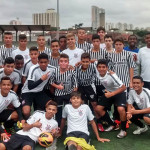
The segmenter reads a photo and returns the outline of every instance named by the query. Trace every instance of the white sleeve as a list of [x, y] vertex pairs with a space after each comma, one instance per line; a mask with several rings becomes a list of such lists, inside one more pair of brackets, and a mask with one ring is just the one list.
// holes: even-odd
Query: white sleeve
[[40, 114], [40, 113], [35, 111], [29, 118], [27, 121], [28, 124], [32, 124], [39, 120], [41, 115]]
[[114, 85], [121, 87], [123, 84], [123, 83], [115, 73], [111, 75], [113, 79], [114, 83]]
[[62, 118], [67, 118], [67, 107], [65, 106], [62, 113]]
[[87, 104], [87, 110], [86, 114], [87, 112], [87, 117], [89, 121], [92, 121], [94, 119], [94, 115], [93, 115], [91, 110], [89, 106]]
[[133, 90], [130, 90], [129, 93], [127, 103], [129, 104], [133, 104], [134, 103], [133, 94]]
[[28, 64], [26, 63], [23, 68], [22, 76], [27, 77], [29, 70]]
[[34, 66], [29, 69], [29, 74], [27, 80], [30, 80], [35, 81], [35, 75], [36, 73], [34, 69], [35, 67]]
[[16, 75], [14, 76], [16, 76], [14, 80], [14, 84], [17, 85], [21, 83], [21, 78], [19, 74], [17, 72]]
[[15, 51], [16, 51], [15, 49], [12, 53], [12, 57], [14, 60], [16, 55]]
[[141, 63], [141, 53], [142, 49], [139, 49], [138, 56], [137, 54], [137, 59], [136, 63], [139, 64]]
[[21, 104], [19, 101], [19, 99], [17, 95], [13, 94], [12, 95], [13, 98], [12, 103], [15, 108], [18, 108]]

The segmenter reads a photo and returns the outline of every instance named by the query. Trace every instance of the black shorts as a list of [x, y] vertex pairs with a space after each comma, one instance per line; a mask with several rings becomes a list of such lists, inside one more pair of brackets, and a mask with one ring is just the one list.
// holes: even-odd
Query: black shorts
[[14, 111], [13, 109], [7, 109], [3, 110], [0, 114], [0, 122], [4, 122], [7, 121], [7, 120]]
[[144, 87], [149, 89], [150, 91], [150, 82], [148, 82], [144, 81]]
[[105, 95], [102, 96], [98, 103], [98, 105], [104, 106], [110, 108], [112, 105], [113, 103], [115, 106], [119, 106], [126, 107], [126, 93], [124, 92], [121, 93], [116, 95], [110, 98], [106, 98]]
[[52, 99], [44, 92], [42, 90], [41, 92], [33, 93], [34, 92], [28, 93], [23, 93], [22, 96], [22, 106], [29, 105], [27, 106], [32, 106], [33, 103], [34, 105], [34, 110], [45, 110], [45, 106], [48, 101]]
[[68, 132], [67, 137], [72, 137], [81, 138], [85, 139], [88, 144], [89, 140], [89, 135], [86, 134], [86, 133], [79, 131], [74, 131], [69, 133]]
[[70, 100], [70, 94], [66, 95], [58, 96], [55, 96], [54, 100], [57, 104], [58, 106], [62, 106], [68, 104], [69, 104]]
[[97, 102], [96, 94], [93, 87], [91, 85], [89, 86], [80, 86], [79, 85], [78, 90], [81, 94], [81, 96], [82, 100], [84, 100], [87, 104], [88, 100], [91, 102]]
[[103, 90], [106, 88], [102, 85], [96, 85], [96, 92], [97, 98], [103, 96], [104, 92], [103, 94]]
[[3, 142], [3, 143], [6, 147], [7, 150], [17, 150], [18, 148], [18, 150], [23, 148], [24, 146], [28, 145], [32, 147], [33, 150], [35, 146], [35, 143], [30, 137], [22, 135], [17, 134], [13, 134], [10, 138], [11, 139], [7, 142]]

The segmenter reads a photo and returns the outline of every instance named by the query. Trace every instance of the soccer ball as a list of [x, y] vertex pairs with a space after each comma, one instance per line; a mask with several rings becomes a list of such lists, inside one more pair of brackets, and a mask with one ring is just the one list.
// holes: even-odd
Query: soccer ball
[[40, 145], [44, 147], [48, 147], [52, 145], [51, 144], [53, 143], [53, 136], [50, 134], [52, 133], [44, 132], [40, 134], [38, 140]]

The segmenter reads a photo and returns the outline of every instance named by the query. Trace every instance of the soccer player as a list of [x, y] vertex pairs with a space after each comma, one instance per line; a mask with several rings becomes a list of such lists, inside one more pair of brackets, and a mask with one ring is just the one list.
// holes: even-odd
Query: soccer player
[[97, 29], [97, 33], [100, 37], [100, 47], [103, 49], [105, 49], [106, 45], [105, 44], [104, 38], [105, 34], [105, 28], [104, 27], [100, 27]]
[[[88, 122], [89, 119], [90, 125], [91, 124], [97, 139], [100, 142], [108, 142], [111, 140], [107, 139], [100, 138], [98, 132], [97, 127], [94, 120], [94, 117], [88, 105], [84, 104], [82, 104], [81, 94], [78, 92], [72, 92], [70, 100], [71, 104], [67, 104], [64, 108], [63, 111], [61, 124], [60, 131], [60, 135], [61, 135], [65, 125], [66, 119], [67, 121], [67, 137], [83, 138], [88, 144], [89, 140]], [[81, 146], [76, 143], [75, 141], [71, 140], [70, 140], [67, 142], [68, 150], [72, 150], [73, 148], [78, 150], [82, 150]]]
[[144, 83], [142, 77], [138, 76], [134, 76], [132, 82], [133, 80], [133, 89], [131, 89], [129, 93], [129, 97], [127, 102], [128, 104], [127, 111], [127, 117], [128, 121], [130, 119], [132, 123], [133, 123], [138, 126], [137, 130], [134, 131], [133, 134], [140, 134], [147, 131], [148, 129], [147, 125], [145, 125], [138, 119], [143, 119], [146, 124], [150, 125], [150, 90], [146, 89], [148, 88], [143, 88]]
[[29, 59], [30, 59], [29, 53], [29, 49], [27, 47], [27, 36], [24, 34], [20, 34], [19, 37], [19, 47], [15, 50], [12, 52], [12, 56], [14, 59], [16, 55], [22, 55], [24, 58], [24, 62], [25, 62]]
[[111, 35], [106, 34], [104, 37], [104, 41], [106, 46], [106, 50], [109, 54], [110, 53], [114, 52], [113, 43], [113, 39]]
[[18, 88], [18, 86], [21, 82], [21, 77], [19, 72], [15, 69], [15, 64], [13, 63], [15, 63], [13, 58], [12, 57], [8, 57], [7, 59], [6, 57], [4, 64], [4, 68], [1, 68], [0, 71], [0, 81], [1, 79], [1, 78], [5, 76], [10, 77], [12, 83], [13, 83], [12, 87], [13, 91], [17, 92]]
[[46, 53], [49, 57], [49, 55], [51, 51], [50, 49], [46, 47], [46, 41], [44, 35], [39, 35], [37, 39], [38, 48], [39, 54], [44, 53]]
[[85, 52], [91, 49], [91, 44], [86, 42], [85, 40], [86, 36], [86, 32], [85, 29], [81, 28], [77, 29], [77, 36], [78, 38], [76, 42], [76, 47], [84, 50]]
[[66, 35], [67, 39], [67, 44], [68, 48], [61, 53], [63, 53], [67, 54], [69, 57], [69, 65], [74, 66], [75, 66], [75, 64], [81, 61], [81, 56], [83, 52], [84, 54], [84, 51], [83, 50], [76, 47], [75, 42], [75, 35], [73, 33], [69, 33]]
[[4, 62], [7, 57], [11, 57], [12, 51], [16, 49], [16, 48], [17, 47], [12, 44], [13, 38], [12, 32], [5, 32], [4, 35], [4, 45], [1, 45], [0, 48], [0, 69], [4, 64]]
[[114, 129], [115, 129], [115, 123], [111, 120], [109, 115], [107, 111], [105, 110], [108, 108], [113, 104], [116, 105], [120, 116], [121, 122], [121, 130], [119, 134], [116, 136], [119, 138], [124, 138], [126, 135], [126, 114], [125, 110], [126, 106], [126, 93], [124, 92], [126, 89], [125, 85], [122, 82], [115, 73], [111, 72], [108, 72], [108, 64], [107, 60], [102, 59], [98, 61], [97, 68], [98, 71], [97, 76], [99, 77], [102, 84], [105, 88], [105, 90], [104, 94], [101, 98], [96, 108], [96, 111], [99, 116], [102, 120], [107, 121], [110, 126], [104, 131], [110, 131]]
[[150, 60], [150, 32], [148, 32], [145, 36], [145, 38], [146, 46], [140, 49], [138, 55], [138, 59], [137, 63], [141, 66], [141, 70], [140, 75], [143, 79], [144, 83], [144, 87], [150, 89], [150, 74], [149, 70]]
[[53, 101], [49, 100], [51, 101], [48, 101], [45, 107], [46, 108], [46, 112], [42, 111], [37, 111], [33, 113], [33, 114], [27, 121], [23, 127], [23, 129], [19, 131], [15, 134], [13, 134], [7, 142], [0, 143], [0, 149], [3, 150], [17, 150], [15, 149], [30, 150], [35, 149], [35, 143], [38, 142], [38, 138], [41, 133], [44, 132], [48, 132], [52, 133], [54, 137], [56, 136], [57, 132], [58, 125], [56, 121], [53, 118], [54, 116], [57, 112], [57, 104]]
[[[23, 119], [21, 108], [20, 105], [21, 107], [21, 105], [15, 92], [13, 91], [11, 91], [12, 86], [11, 79], [8, 77], [3, 77], [1, 78], [0, 89], [0, 123], [5, 123], [9, 124], [9, 126], [13, 125], [16, 120], [17, 122], [18, 118], [20, 122], [21, 121], [23, 124], [25, 121]], [[9, 139], [8, 135], [7, 135], [4, 130], [0, 125], [0, 132], [2, 141], [7, 140]], [[10, 105], [8, 104], [12, 104], [14, 106], [15, 110], [13, 109], [6, 108]]]
[[31, 115], [30, 114], [32, 103], [34, 104], [34, 110], [45, 110], [45, 105], [50, 98], [43, 90], [44, 87], [47, 83], [51, 75], [53, 74], [55, 67], [49, 65], [48, 55], [44, 53], [43, 53], [38, 56], [38, 64], [33, 66], [30, 68], [28, 77], [22, 89], [22, 99], [23, 113], [26, 118], [27, 118]]
[[38, 48], [34, 46], [29, 49], [29, 54], [31, 59], [27, 61], [24, 65], [23, 71], [22, 74], [22, 80], [23, 84], [24, 84], [28, 76], [29, 71], [30, 67], [37, 64], [38, 62], [38, 57], [39, 55]]
[[59, 52], [61, 52], [66, 49], [67, 49], [67, 47], [66, 36], [60, 36], [59, 39], [59, 43], [60, 47]]
[[[139, 48], [137, 48], [137, 41], [138, 43], [136, 35], [130, 35], [128, 38], [128, 43], [129, 45], [125, 47], [124, 46], [124, 50], [131, 52], [133, 55], [134, 62], [138, 61], [137, 60], [137, 56], [139, 51]], [[138, 76], [140, 72], [139, 67], [137, 63], [135, 63], [136, 67], [135, 65], [134, 72], [134, 76]]]
[[94, 82], [95, 82], [96, 72], [96, 68], [94, 64], [90, 62], [90, 55], [87, 53], [83, 53], [81, 56], [81, 65], [77, 67], [76, 68], [76, 74], [78, 85], [78, 90], [81, 94], [82, 100], [84, 100], [87, 105], [88, 101], [89, 100], [95, 110], [96, 104], [97, 106], [96, 90]]

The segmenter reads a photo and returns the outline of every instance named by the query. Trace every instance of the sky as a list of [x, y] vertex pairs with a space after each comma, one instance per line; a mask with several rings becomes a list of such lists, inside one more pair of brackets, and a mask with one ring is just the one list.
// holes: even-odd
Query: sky
[[[60, 27], [65, 29], [73, 26], [76, 24], [83, 23], [83, 26], [91, 26], [91, 6], [97, 6], [101, 8], [105, 9], [106, 21], [107, 22], [117, 23], [118, 22], [132, 24], [136, 27], [150, 27], [150, 1], [148, 0], [95, 0], [59, 0], [60, 23]], [[0, 24], [9, 24], [10, 20], [14, 20], [18, 17], [22, 24], [32, 24], [32, 14], [35, 13], [44, 13], [47, 9], [52, 8], [57, 9], [57, 0], [0, 0]]]

